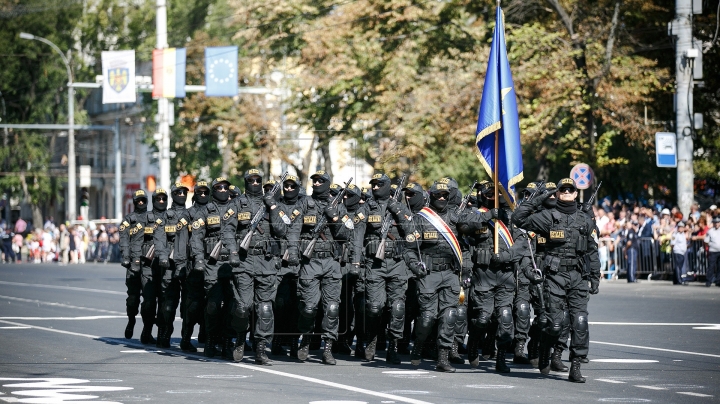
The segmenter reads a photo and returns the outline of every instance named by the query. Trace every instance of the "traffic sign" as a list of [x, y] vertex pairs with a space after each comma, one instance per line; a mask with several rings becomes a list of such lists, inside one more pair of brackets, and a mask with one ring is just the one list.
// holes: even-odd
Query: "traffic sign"
[[590, 188], [591, 184], [592, 184], [594, 175], [590, 166], [584, 163], [581, 163], [576, 165], [572, 168], [570, 173], [570, 177], [575, 181], [577, 189], [582, 190]]
[[676, 134], [672, 132], [659, 132], [655, 134], [656, 146], [656, 161], [657, 167], [670, 167], [672, 168], [677, 167], [677, 159]]

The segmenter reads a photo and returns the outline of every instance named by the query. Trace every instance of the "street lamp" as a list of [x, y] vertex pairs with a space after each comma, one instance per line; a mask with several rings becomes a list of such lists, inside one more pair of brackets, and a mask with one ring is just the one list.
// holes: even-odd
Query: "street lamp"
[[[76, 213], [76, 166], [74, 136], [74, 97], [73, 78], [69, 62], [67, 58], [59, 48], [53, 43], [47, 39], [23, 32], [19, 34], [20, 39], [36, 40], [44, 43], [52, 47], [61, 57], [66, 66], [68, 77], [68, 119], [69, 123], [68, 138], [68, 214], [69, 220], [75, 220], [77, 216]], [[82, 219], [87, 220], [87, 218]]]

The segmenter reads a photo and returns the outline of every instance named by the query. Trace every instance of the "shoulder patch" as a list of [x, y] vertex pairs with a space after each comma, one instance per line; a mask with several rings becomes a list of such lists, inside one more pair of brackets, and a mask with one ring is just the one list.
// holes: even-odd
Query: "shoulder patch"
[[278, 214], [281, 218], [284, 223], [288, 225], [289, 225], [292, 223], [290, 217], [283, 211], [279, 211]]
[[235, 213], [233, 209], [228, 209], [226, 213], [224, 214], [223, 219], [223, 220], [227, 220], [231, 218], [234, 214]]
[[293, 221], [296, 217], [300, 215], [300, 211], [299, 211], [296, 209], [295, 208], [292, 212], [291, 217], [290, 215], [290, 220]]
[[406, 241], [411, 243], [416, 241], [416, 238], [414, 234], [408, 234], [406, 237]]
[[180, 223], [184, 224], [182, 225], [187, 225], [188, 223], [185, 218], [181, 218], [180, 221]]
[[162, 221], [159, 217], [157, 220], [156, 218], [156, 223], [158, 224], [162, 224]]
[[348, 229], [353, 230], [354, 228], [353, 220], [350, 220], [350, 219], [348, 215], [344, 215], [341, 220]]

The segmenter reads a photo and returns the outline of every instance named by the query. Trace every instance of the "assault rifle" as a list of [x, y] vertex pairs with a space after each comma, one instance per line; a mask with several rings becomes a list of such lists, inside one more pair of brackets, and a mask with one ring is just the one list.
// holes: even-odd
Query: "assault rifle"
[[476, 187], [478, 183], [476, 179], [471, 187], [470, 192], [464, 197], [463, 198], [455, 213], [458, 215], [462, 213], [465, 209], [466, 208], [469, 201], [469, 199]]
[[597, 194], [602, 184], [602, 180], [600, 182], [587, 202], [583, 204], [582, 209], [583, 213], [588, 213], [590, 210], [597, 196]]
[[[386, 242], [393, 219], [392, 218], [392, 214], [390, 212], [386, 212], [382, 225], [381, 230], [381, 240], [376, 253], [374, 257], [381, 260], [385, 259]], [[400, 196], [407, 174], [403, 174], [391, 199], [397, 201]]]
[[[262, 208], [257, 211], [257, 212], [251, 221], [250, 226], [247, 233], [241, 242], [239, 246], [242, 250], [247, 251], [250, 245], [251, 239], [260, 222], [263, 218], [266, 212], [266, 206], [263, 204]], [[284, 182], [288, 175], [288, 172], [286, 172], [281, 176], [280, 181], [275, 183], [273, 187], [270, 191], [266, 193], [265, 197], [274, 197], [281, 188]]]
[[[311, 233], [312, 235], [312, 239], [303, 253], [303, 257], [310, 259], [314, 250], [318, 237], [324, 237], [323, 232], [327, 224], [327, 217], [323, 212], [317, 220], [317, 222]], [[339, 192], [331, 202], [329, 206], [334, 208], [338, 206], [341, 201], [342, 203], [347, 188], [352, 182], [353, 178], [351, 177], [344, 185], [343, 189]]]

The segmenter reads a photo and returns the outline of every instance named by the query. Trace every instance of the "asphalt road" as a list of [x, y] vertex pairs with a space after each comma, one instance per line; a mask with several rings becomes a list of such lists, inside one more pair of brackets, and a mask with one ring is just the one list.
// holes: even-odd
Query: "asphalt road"
[[658, 281], [635, 284], [603, 281], [600, 294], [590, 300], [590, 363], [582, 367], [587, 384], [568, 383], [566, 373], [554, 373], [548, 378], [532, 368], [510, 364], [512, 372], [506, 375], [495, 374], [493, 363], [483, 361], [478, 369], [460, 365], [456, 374], [435, 373], [433, 363], [425, 360], [418, 369], [409, 365], [409, 357], [403, 357], [403, 365], [387, 367], [382, 359], [370, 363], [337, 354], [338, 366], [321, 365], [319, 350], [305, 363], [274, 357], [273, 367], [254, 366], [251, 354], [238, 364], [184, 353], [178, 349], [180, 323], [176, 323], [172, 349], [165, 350], [139, 344], [140, 318], [132, 340], [124, 340], [124, 269], [117, 264], [61, 266], [54, 265], [0, 265], [0, 402], [58, 403], [63, 402], [90, 403], [94, 402], [225, 403], [462, 403], [499, 402], [508, 403], [607, 402], [708, 403], [720, 400], [720, 287], [678, 286]]

